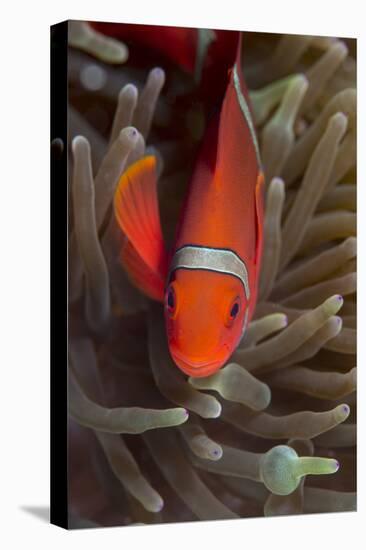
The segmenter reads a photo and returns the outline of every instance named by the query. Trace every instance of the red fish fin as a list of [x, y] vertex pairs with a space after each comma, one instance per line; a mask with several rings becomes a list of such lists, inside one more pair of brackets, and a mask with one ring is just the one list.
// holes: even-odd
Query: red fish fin
[[[147, 156], [130, 166], [120, 179], [114, 198], [114, 210], [117, 221], [128, 241], [122, 252], [122, 260], [132, 279], [140, 282], [139, 286], [146, 294], [151, 295], [153, 283], [155, 281], [155, 291], [160, 297], [161, 284], [157, 281], [164, 281], [167, 273], [167, 258], [160, 221], [157, 194], [156, 161], [154, 156]], [[145, 290], [143, 276], [147, 276]]]
[[235, 60], [237, 64], [241, 67], [241, 61], [242, 43], [242, 33], [239, 31], [238, 33], [237, 40], [236, 58]]
[[256, 204], [256, 256], [255, 254], [257, 264], [260, 264], [261, 257], [262, 253], [263, 241], [263, 235], [264, 213], [264, 177], [263, 172], [259, 172], [257, 180], [255, 192]]
[[128, 274], [135, 286], [141, 290], [146, 295], [152, 299], [163, 302], [164, 300], [164, 293], [165, 275], [164, 277], [160, 274], [153, 271], [145, 264], [131, 243], [132, 242], [127, 242], [122, 251], [121, 258], [123, 264]]

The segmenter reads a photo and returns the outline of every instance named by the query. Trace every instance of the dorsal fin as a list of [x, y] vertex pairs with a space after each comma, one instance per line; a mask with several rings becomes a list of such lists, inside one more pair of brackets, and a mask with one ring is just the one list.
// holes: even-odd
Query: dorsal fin
[[221, 107], [217, 139], [217, 149], [214, 182], [219, 193], [221, 188], [226, 190], [228, 186], [235, 187], [241, 186], [244, 194], [249, 192], [253, 200], [253, 194], [260, 165], [259, 152], [257, 138], [248, 100], [247, 92], [241, 69], [241, 35], [239, 32], [235, 62], [229, 73], [229, 80]]
[[260, 262], [262, 254], [263, 240], [264, 211], [264, 175], [261, 170], [258, 175], [255, 192], [256, 203], [256, 248], [255, 261], [259, 269], [260, 266]]

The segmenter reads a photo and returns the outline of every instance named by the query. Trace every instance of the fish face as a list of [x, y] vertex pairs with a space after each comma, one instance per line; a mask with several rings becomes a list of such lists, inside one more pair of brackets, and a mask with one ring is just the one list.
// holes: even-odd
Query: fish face
[[202, 270], [179, 269], [175, 271], [165, 293], [165, 315], [168, 343], [171, 356], [178, 367], [186, 374], [193, 377], [202, 377], [211, 375], [226, 363], [238, 344], [242, 335], [248, 304], [246, 300], [243, 286], [240, 280], [230, 275]]

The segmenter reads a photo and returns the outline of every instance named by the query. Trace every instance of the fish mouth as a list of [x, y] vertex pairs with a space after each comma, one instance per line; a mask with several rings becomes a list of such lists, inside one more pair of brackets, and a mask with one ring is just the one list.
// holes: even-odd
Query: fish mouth
[[190, 358], [180, 353], [179, 351], [170, 349], [170, 351], [172, 358], [175, 363], [183, 372], [189, 376], [197, 378], [200, 377], [205, 377], [211, 375], [224, 365], [227, 359], [228, 354], [226, 353], [224, 357], [221, 349], [218, 357], [214, 360], [209, 360], [209, 361], [200, 359]]

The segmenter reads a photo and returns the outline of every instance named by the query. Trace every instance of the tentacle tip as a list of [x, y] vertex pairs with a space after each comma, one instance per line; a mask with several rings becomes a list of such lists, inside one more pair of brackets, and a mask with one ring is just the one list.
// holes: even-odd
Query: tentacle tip
[[262, 406], [261, 410], [263, 410], [267, 408], [270, 404], [271, 403], [272, 395], [270, 387], [266, 384], [264, 384], [264, 389], [263, 393]]
[[150, 76], [155, 80], [161, 83], [162, 86], [165, 81], [165, 71], [160, 67], [154, 67], [150, 72]]
[[336, 51], [338, 54], [340, 58], [346, 57], [348, 53], [348, 48], [346, 44], [342, 41], [336, 41], [332, 46], [333, 51]]
[[81, 135], [76, 135], [72, 140], [72, 145], [71, 143], [72, 151], [74, 154], [76, 150], [76, 149], [83, 146], [86, 147], [90, 146], [89, 145], [89, 143], [85, 136]]
[[137, 88], [134, 84], [130, 83], [128, 83], [120, 90], [119, 94], [119, 98], [128, 96], [128, 97], [132, 99], [137, 98], [138, 94], [138, 92]]
[[179, 425], [184, 423], [188, 420], [189, 416], [189, 413], [187, 409], [183, 408], [176, 409], [179, 411], [179, 422], [176, 424]]
[[339, 316], [334, 316], [334, 319], [338, 330], [338, 334], [341, 329], [343, 324], [343, 321], [341, 317]]
[[347, 115], [340, 111], [336, 113], [331, 117], [331, 122], [337, 126], [343, 134], [346, 130], [348, 123], [348, 119]]
[[273, 177], [270, 183], [270, 186], [276, 188], [280, 188], [280, 189], [284, 188], [284, 183], [283, 179], [277, 176], [275, 177]]
[[336, 417], [338, 422], [342, 422], [346, 420], [348, 417], [350, 413], [350, 408], [348, 404], [342, 404], [337, 407], [336, 407], [335, 411]]
[[111, 64], [119, 65], [124, 63], [128, 60], [129, 56], [129, 52], [127, 48], [123, 47], [124, 48], [118, 48], [120, 49], [114, 51], [112, 55], [106, 61], [110, 63]]
[[160, 497], [158, 498], [156, 502], [152, 508], [152, 512], [157, 513], [161, 512], [164, 507], [164, 502], [162, 498]]
[[120, 131], [119, 138], [120, 141], [127, 141], [130, 145], [131, 147], [135, 145], [138, 139], [139, 134], [138, 130], [134, 127], [133, 126], [129, 126], [124, 128]]
[[354, 257], [357, 253], [357, 238], [353, 236], [349, 237], [345, 240], [345, 245], [346, 249], [349, 253], [350, 257]]
[[350, 372], [351, 382], [353, 386], [356, 386], [357, 380], [357, 367], [354, 367]]
[[340, 294], [332, 296], [324, 303], [325, 309], [330, 315], [335, 315], [341, 308], [343, 306], [344, 300], [342, 296]]
[[212, 418], [217, 418], [221, 416], [222, 411], [222, 407], [220, 403], [216, 400], [216, 405], [213, 410], [211, 415], [209, 416]]
[[221, 459], [223, 455], [223, 452], [221, 447], [217, 447], [212, 451], [211, 456], [212, 460], [216, 461]]
[[340, 464], [338, 460], [334, 459], [326, 459], [327, 463], [327, 467], [325, 472], [323, 473], [328, 474], [332, 474], [336, 473], [339, 469], [340, 468]]
[[[124, 63], [128, 60], [129, 54], [129, 50], [125, 43], [122, 42], [113, 38], [108, 38], [103, 36], [103, 35], [95, 35], [98, 40], [95, 43], [94, 48], [94, 54], [98, 57], [103, 61], [115, 65]], [[101, 41], [100, 39], [101, 36], [103, 37]]]
[[301, 73], [297, 75], [294, 80], [294, 84], [296, 81], [296, 87], [297, 85], [300, 89], [300, 91], [305, 92], [307, 89], [309, 85], [309, 80], [305, 74], [303, 73]]

